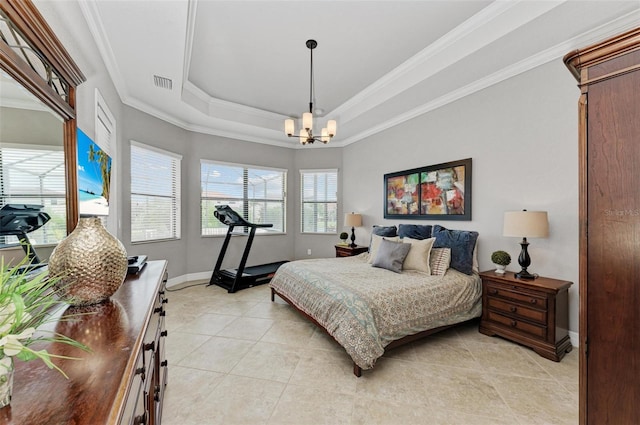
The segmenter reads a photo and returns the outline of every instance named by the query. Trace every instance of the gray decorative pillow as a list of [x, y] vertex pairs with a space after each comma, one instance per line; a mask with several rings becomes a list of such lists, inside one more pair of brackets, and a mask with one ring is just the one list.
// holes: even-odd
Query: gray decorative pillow
[[375, 267], [383, 268], [397, 273], [401, 273], [403, 264], [404, 261], [411, 248], [411, 244], [405, 244], [401, 242], [392, 242], [383, 238], [378, 249], [374, 260], [372, 264]]

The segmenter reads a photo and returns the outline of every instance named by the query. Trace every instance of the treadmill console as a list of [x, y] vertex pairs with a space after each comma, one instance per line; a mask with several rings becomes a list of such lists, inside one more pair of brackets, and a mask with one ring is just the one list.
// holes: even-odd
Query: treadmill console
[[227, 205], [215, 205], [216, 211], [214, 212], [214, 216], [219, 219], [222, 223], [231, 226], [231, 225], [238, 226], [236, 225], [248, 226], [252, 225], [248, 222], [241, 216]]

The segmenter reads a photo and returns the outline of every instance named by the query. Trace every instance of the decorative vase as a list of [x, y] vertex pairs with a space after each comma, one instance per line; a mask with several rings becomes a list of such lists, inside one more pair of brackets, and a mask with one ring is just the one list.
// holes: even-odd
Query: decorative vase
[[499, 274], [503, 274], [505, 273], [506, 265], [501, 265], [495, 264], [496, 268], [495, 273]]
[[128, 263], [125, 249], [121, 242], [107, 231], [98, 217], [81, 217], [75, 230], [57, 245], [49, 259], [49, 275], [61, 277], [55, 286], [64, 300], [75, 306], [89, 305], [99, 303], [113, 295], [123, 282], [126, 275]]
[[9, 358], [8, 366], [4, 361], [0, 366], [0, 408], [4, 407], [9, 405], [11, 401], [13, 386], [13, 381], [14, 369], [13, 360]]

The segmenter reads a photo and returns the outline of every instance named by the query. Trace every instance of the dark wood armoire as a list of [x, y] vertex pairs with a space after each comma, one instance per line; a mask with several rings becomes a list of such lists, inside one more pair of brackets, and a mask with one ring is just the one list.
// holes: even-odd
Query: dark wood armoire
[[640, 27], [589, 47], [568, 53], [563, 60], [578, 81], [581, 92], [579, 103], [580, 243], [580, 424], [640, 424]]

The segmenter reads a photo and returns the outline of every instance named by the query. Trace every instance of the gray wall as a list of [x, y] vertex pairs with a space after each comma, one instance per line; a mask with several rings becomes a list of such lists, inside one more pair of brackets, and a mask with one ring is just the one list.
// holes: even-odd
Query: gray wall
[[[364, 227], [357, 229], [357, 243], [367, 244], [371, 225], [403, 222], [383, 219], [383, 174], [406, 169], [471, 157], [473, 161], [473, 220], [469, 222], [439, 222], [447, 227], [480, 231], [479, 256], [481, 269], [491, 269], [490, 253], [498, 248], [508, 251], [514, 257], [509, 270], [517, 270], [518, 239], [502, 237], [503, 211], [524, 209], [549, 211], [550, 238], [531, 240], [532, 271], [543, 275], [571, 280], [574, 284], [570, 292], [570, 329], [577, 332], [578, 318], [577, 107], [579, 92], [573, 79], [559, 59], [366, 139], [342, 148], [325, 147], [297, 150], [291, 150], [188, 132], [123, 105], [95, 48], [81, 51], [74, 41], [76, 37], [90, 37], [78, 6], [72, 2], [49, 2], [38, 0], [36, 4], [88, 78], [78, 91], [78, 123], [91, 138], [94, 133], [94, 88], [99, 88], [117, 120], [119, 154], [115, 161], [121, 165], [120, 211], [116, 213], [122, 222], [117, 234], [131, 253], [146, 253], [152, 258], [169, 258], [171, 277], [212, 270], [222, 239], [199, 237], [199, 158], [288, 168], [288, 235], [257, 238], [250, 261], [255, 263], [286, 258], [307, 258], [306, 249], [312, 249], [312, 256], [333, 256], [337, 235], [302, 235], [299, 231], [299, 168], [338, 168], [342, 184], [339, 215], [341, 224], [344, 212], [354, 211], [364, 214]], [[129, 244], [129, 139], [154, 145], [183, 155], [182, 241], [134, 245]], [[230, 257], [238, 254], [241, 247], [229, 252]]]
[[[577, 101], [579, 94], [575, 81], [559, 59], [388, 130], [344, 148], [343, 163], [347, 164], [342, 175], [344, 209], [362, 213], [365, 227], [356, 230], [359, 243], [368, 240], [371, 226], [375, 224], [394, 224], [405, 223], [440, 224], [450, 228], [479, 231], [478, 253], [481, 270], [493, 269], [489, 254], [501, 248], [512, 255], [512, 263], [507, 269], [518, 271], [517, 257], [520, 251], [519, 239], [502, 237], [503, 212], [514, 210], [547, 210], [549, 215], [550, 235], [548, 239], [530, 239], [531, 271], [546, 276], [569, 280], [575, 282], [570, 291], [570, 330], [578, 331], [578, 200]], [[383, 174], [461, 159], [473, 158], [472, 221], [463, 222], [383, 220]]]

